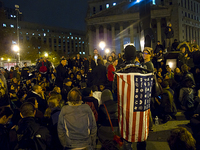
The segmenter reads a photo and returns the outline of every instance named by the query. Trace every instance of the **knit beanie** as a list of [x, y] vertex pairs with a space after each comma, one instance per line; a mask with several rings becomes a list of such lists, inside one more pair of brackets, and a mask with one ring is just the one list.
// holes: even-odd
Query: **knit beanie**
[[112, 92], [110, 90], [106, 89], [102, 91], [101, 98], [102, 103], [103, 105], [106, 101], [110, 100], [113, 100]]

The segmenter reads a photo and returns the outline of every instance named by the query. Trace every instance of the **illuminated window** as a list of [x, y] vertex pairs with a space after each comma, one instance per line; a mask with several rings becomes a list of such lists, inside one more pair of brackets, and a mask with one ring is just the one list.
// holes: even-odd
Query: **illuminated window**
[[42, 34], [45, 36], [46, 36], [46, 33]]
[[106, 8], [109, 8], [109, 4], [106, 4]]
[[49, 30], [46, 31], [49, 32]]
[[69, 37], [66, 38], [69, 39]]
[[10, 27], [13, 28], [14, 28], [14, 25], [11, 24]]
[[70, 35], [72, 35], [71, 32]]
[[10, 16], [13, 17], [13, 15]]
[[40, 34], [37, 35], [40, 36]]
[[85, 55], [85, 52], [82, 53]]
[[25, 34], [28, 35], [28, 33]]
[[73, 39], [73, 36], [70, 38]]
[[81, 40], [81, 37], [79, 37], [79, 40]]
[[80, 51], [79, 54], [82, 54]]
[[77, 39], [77, 37], [74, 38]]
[[152, 0], [152, 4], [155, 5], [156, 5], [156, 4], [155, 0]]
[[117, 4], [114, 2], [113, 5], [114, 6]]
[[16, 15], [14, 15], [14, 18], [16, 18]]
[[34, 35], [34, 33], [31, 34]]
[[3, 24], [3, 27], [6, 27], [6, 24]]

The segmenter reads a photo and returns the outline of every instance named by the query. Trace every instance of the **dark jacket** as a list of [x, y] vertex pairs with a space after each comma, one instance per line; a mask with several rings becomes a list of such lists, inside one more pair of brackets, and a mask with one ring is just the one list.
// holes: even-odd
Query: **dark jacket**
[[[165, 28], [165, 34], [167, 39], [173, 38], [174, 36], [174, 32], [172, 28], [168, 26]], [[168, 30], [171, 29], [171, 31]]]
[[10, 150], [10, 146], [9, 135], [8, 129], [2, 124], [0, 124], [0, 143], [1, 147], [0, 145], [0, 150]]
[[26, 72], [30, 70], [29, 67], [23, 67], [22, 69], [21, 76], [26, 79], [28, 79], [28, 77], [29, 73]]
[[44, 114], [47, 107], [47, 101], [38, 95], [34, 93], [32, 91], [28, 92], [28, 93], [25, 99], [26, 101], [28, 98], [35, 97], [37, 99], [38, 105], [38, 109]]
[[47, 128], [39, 125], [39, 124], [36, 123], [34, 118], [32, 117], [25, 117], [27, 118], [23, 118], [19, 121], [17, 133], [18, 139], [18, 143], [15, 149], [26, 148], [30, 146], [28, 142], [24, 142], [26, 141], [23, 139], [28, 138], [34, 136], [34, 138], [37, 144], [39, 150], [43, 150], [50, 149], [51, 141], [51, 136]]
[[160, 49], [161, 50], [163, 51], [164, 49], [163, 45], [159, 44], [161, 45], [156, 45], [156, 47], [154, 51], [154, 53], [159, 53]]
[[68, 101], [67, 98], [68, 93], [71, 89], [71, 87], [64, 85], [63, 86], [62, 91], [61, 95], [62, 93], [62, 98], [66, 103]]
[[188, 72], [186, 73], [184, 73], [182, 77], [181, 84], [182, 87], [190, 88], [194, 88], [195, 86], [195, 81], [192, 73]]
[[67, 74], [68, 76], [66, 67], [61, 64], [57, 66], [56, 70], [57, 76], [56, 74], [56, 79], [55, 84], [60, 87], [62, 87], [64, 79], [67, 78]]
[[99, 65], [95, 67], [92, 72], [93, 74], [93, 85], [97, 85], [104, 84], [105, 86], [107, 79], [107, 75], [106, 77], [107, 72], [106, 67], [102, 65]]

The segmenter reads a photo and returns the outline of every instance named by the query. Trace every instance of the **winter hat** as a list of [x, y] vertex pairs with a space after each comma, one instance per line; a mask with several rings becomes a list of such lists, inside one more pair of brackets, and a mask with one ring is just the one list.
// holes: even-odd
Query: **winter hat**
[[135, 60], [136, 56], [136, 49], [133, 45], [129, 45], [125, 47], [124, 54], [126, 61]]
[[107, 89], [103, 90], [103, 91], [101, 95], [101, 100], [103, 105], [106, 101], [110, 100], [113, 100], [113, 97], [111, 91]]
[[147, 51], [150, 55], [152, 53], [153, 49], [150, 47], [145, 47], [143, 51]]

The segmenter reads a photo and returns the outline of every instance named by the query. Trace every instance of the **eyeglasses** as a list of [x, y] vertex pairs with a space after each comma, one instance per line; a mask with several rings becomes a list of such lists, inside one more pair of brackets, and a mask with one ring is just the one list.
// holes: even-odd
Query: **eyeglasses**
[[143, 52], [143, 54], [147, 54], [146, 55], [150, 53], [147, 53]]

